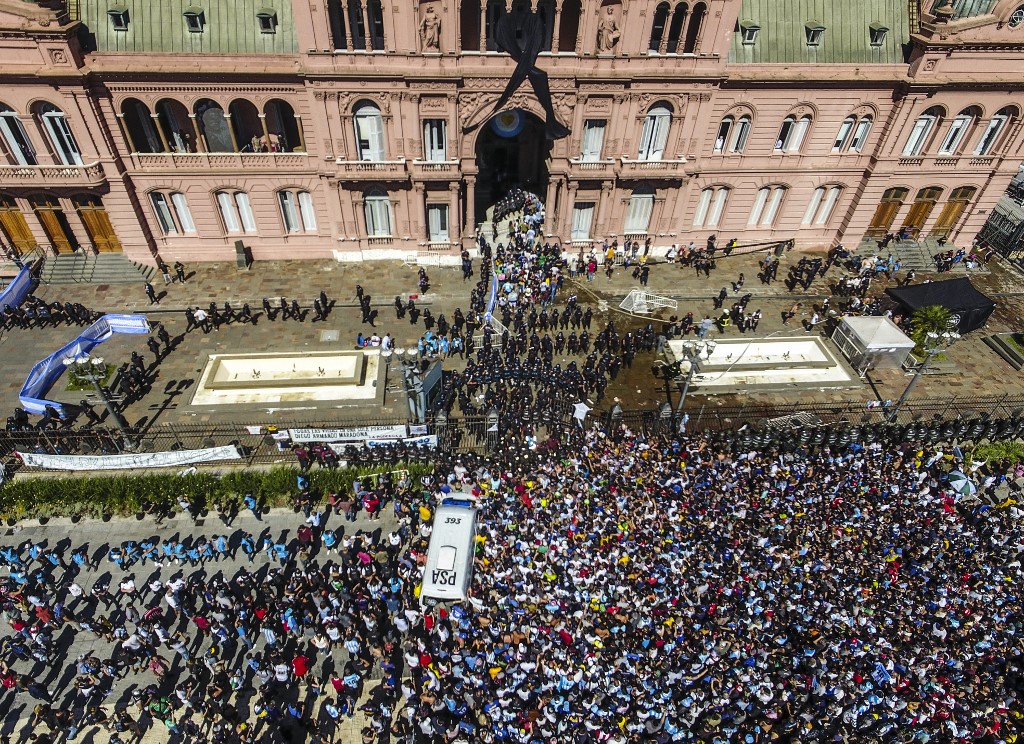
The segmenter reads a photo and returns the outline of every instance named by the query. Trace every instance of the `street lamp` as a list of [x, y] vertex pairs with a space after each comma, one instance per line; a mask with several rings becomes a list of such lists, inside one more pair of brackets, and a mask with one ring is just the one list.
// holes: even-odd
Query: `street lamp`
[[382, 398], [382, 406], [386, 405], [386, 398], [389, 376], [390, 361], [394, 353], [391, 349], [383, 349], [380, 353], [385, 362], [385, 374]]
[[107, 379], [106, 361], [101, 357], [93, 357], [88, 354], [81, 354], [74, 358], [66, 357], [61, 362], [80, 379], [91, 383], [96, 393], [103, 403], [110, 417], [118, 428], [122, 435], [125, 450], [133, 451], [137, 445], [127, 424], [116, 408], [108, 390], [101, 384]]
[[408, 420], [415, 414], [418, 423], [422, 423], [425, 413], [422, 409], [419, 398], [420, 381], [419, 352], [417, 348], [413, 347], [406, 349], [396, 346], [393, 357], [400, 366], [409, 409], [408, 414]]
[[940, 333], [928, 331], [923, 345], [926, 355], [924, 361], [919, 365], [913, 377], [903, 393], [891, 410], [888, 416], [888, 421], [893, 423], [896, 419], [899, 411], [910, 395], [918, 380], [934, 357], [950, 348], [960, 338], [960, 334], [952, 331], [944, 331]]
[[675, 410], [674, 418], [679, 418], [683, 413], [686, 399], [693, 376], [699, 371], [701, 362], [709, 359], [718, 343], [713, 340], [701, 340], [699, 341], [684, 341], [681, 346], [682, 357], [677, 359], [673, 363], [662, 362], [652, 369], [656, 378], [660, 377], [665, 381], [667, 402], [671, 406], [670, 382], [680, 377], [684, 378], [682, 393], [679, 403]]

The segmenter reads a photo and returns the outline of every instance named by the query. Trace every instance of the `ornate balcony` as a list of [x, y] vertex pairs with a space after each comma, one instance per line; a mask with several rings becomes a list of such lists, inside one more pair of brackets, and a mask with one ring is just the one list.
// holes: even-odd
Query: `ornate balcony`
[[404, 180], [408, 178], [408, 173], [405, 159], [390, 161], [355, 161], [336, 159], [338, 179], [375, 181], [386, 180]]
[[587, 179], [599, 179], [612, 178], [615, 173], [615, 163], [614, 159], [589, 161], [570, 159], [570, 168], [573, 175], [578, 178]]
[[460, 161], [456, 160], [442, 161], [438, 162], [434, 161], [424, 161], [415, 159], [410, 162], [412, 177], [418, 181], [441, 180], [449, 180], [460, 177]]
[[0, 183], [18, 185], [22, 183], [43, 185], [94, 186], [100, 185], [106, 179], [102, 166], [97, 162], [92, 164], [67, 166], [63, 165], [6, 165], [0, 166]]
[[676, 160], [631, 160], [624, 158], [620, 158], [620, 165], [619, 174], [621, 178], [670, 178], [675, 179], [685, 177], [685, 166], [687, 161], [683, 158]]
[[197, 171], [238, 169], [253, 170], [303, 170], [310, 167], [311, 161], [308, 153], [302, 152], [283, 153], [279, 152], [265, 153], [134, 153], [130, 156], [133, 166], [138, 170], [172, 170]]

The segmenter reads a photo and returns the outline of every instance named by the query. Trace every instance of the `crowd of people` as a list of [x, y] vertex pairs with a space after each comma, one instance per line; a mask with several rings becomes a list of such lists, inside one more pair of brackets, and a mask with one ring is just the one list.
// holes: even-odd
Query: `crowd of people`
[[[145, 727], [158, 724], [187, 742], [337, 741], [340, 723], [361, 713], [363, 742], [887, 742], [1014, 741], [1021, 727], [1024, 653], [1020, 645], [1022, 533], [1015, 499], [994, 494], [1005, 479], [1021, 475], [1008, 464], [961, 463], [953, 451], [853, 443], [840, 449], [736, 451], [700, 437], [635, 432], [619, 425], [571, 428], [531, 448], [512, 438], [492, 460], [438, 456], [432, 473], [417, 480], [404, 473], [329, 495], [306, 492], [292, 529], [280, 536], [227, 527], [208, 536], [162, 537], [97, 546], [5, 540], [0, 559], [8, 570], [0, 596], [10, 626], [3, 641], [0, 679], [11, 696], [34, 705], [30, 730], [38, 743], [103, 724], [120, 742], [137, 741]], [[448, 493], [475, 495], [482, 509], [470, 603], [422, 611], [417, 596], [436, 502]], [[54, 640], [69, 630], [106, 648], [64, 659]], [[956, 467], [972, 474], [979, 494], [961, 496], [947, 476]], [[349, 523], [364, 508], [385, 519], [374, 533]], [[106, 696], [126, 675], [138, 683], [113, 701]], [[270, 521], [254, 499], [243, 507]]]

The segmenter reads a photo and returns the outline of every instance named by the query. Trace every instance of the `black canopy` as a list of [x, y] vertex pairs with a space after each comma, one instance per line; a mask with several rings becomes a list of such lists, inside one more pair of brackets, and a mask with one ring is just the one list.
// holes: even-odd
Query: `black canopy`
[[923, 307], [938, 305], [947, 307], [959, 321], [956, 331], [961, 334], [966, 334], [983, 326], [996, 307], [996, 303], [975, 288], [967, 277], [942, 281], [926, 283], [905, 287], [897, 287], [886, 289], [887, 294], [910, 311]]

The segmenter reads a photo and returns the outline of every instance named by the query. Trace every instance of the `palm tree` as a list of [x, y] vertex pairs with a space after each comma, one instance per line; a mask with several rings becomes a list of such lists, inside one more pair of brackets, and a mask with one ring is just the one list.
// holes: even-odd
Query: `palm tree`
[[920, 356], [925, 354], [925, 344], [929, 333], [939, 334], [949, 331], [951, 312], [949, 308], [939, 305], [932, 305], [919, 308], [911, 316], [911, 329], [910, 337], [915, 343], [914, 354]]

